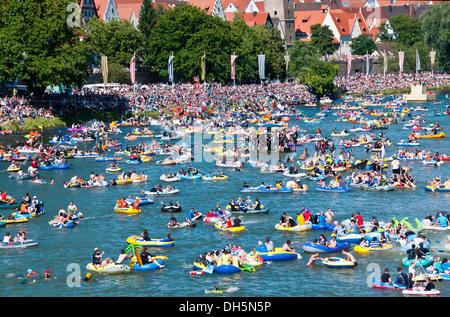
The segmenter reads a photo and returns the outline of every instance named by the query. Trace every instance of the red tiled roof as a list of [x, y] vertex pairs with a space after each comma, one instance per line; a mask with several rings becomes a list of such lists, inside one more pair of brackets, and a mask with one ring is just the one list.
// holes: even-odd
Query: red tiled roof
[[308, 35], [309, 36], [311, 32], [311, 26], [317, 24], [323, 25], [322, 24], [326, 15], [326, 13], [324, 13], [316, 11], [296, 11], [295, 13], [294, 11], [295, 23], [295, 28], [296, 32], [299, 31]]
[[243, 13], [243, 17], [246, 23], [251, 26], [258, 25], [265, 25], [268, 20], [270, 20], [270, 18], [269, 13], [265, 12], [251, 12], [247, 13]]

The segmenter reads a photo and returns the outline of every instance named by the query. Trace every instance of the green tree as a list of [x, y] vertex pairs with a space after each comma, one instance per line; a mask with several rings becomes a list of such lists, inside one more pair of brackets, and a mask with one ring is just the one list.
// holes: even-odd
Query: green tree
[[91, 33], [90, 37], [92, 45], [92, 50], [100, 56], [103, 55], [107, 56], [110, 62], [115, 62], [123, 66], [128, 66], [132, 57], [142, 46], [142, 33], [137, 29], [128, 21], [121, 21], [113, 20], [107, 23], [97, 18], [94, 18], [89, 21], [88, 26]]
[[403, 14], [395, 16], [390, 19], [390, 25], [397, 37], [397, 42], [406, 47], [411, 47], [417, 42], [423, 40], [423, 34], [422, 30], [421, 21]]
[[141, 55], [145, 56], [152, 53], [146, 49], [149, 47], [150, 36], [157, 22], [158, 18], [164, 14], [164, 10], [162, 4], [156, 4], [156, 7], [152, 4], [156, 3], [151, 1], [153, 0], [144, 0], [139, 14], [139, 21], [138, 28], [141, 32], [142, 36], [142, 50]]
[[335, 47], [333, 43], [334, 36], [332, 30], [326, 25], [323, 26], [319, 24], [311, 25], [311, 45], [314, 50], [322, 56], [327, 54], [331, 54], [335, 51]]
[[292, 46], [290, 50], [289, 72], [289, 76], [294, 77], [299, 77], [303, 73], [316, 61], [320, 58], [320, 54], [314, 50], [311, 46], [310, 42], [299, 41], [295, 41]]
[[429, 6], [429, 8], [421, 15], [422, 27], [422, 31], [424, 35], [425, 42], [429, 48], [436, 50], [436, 59], [443, 70], [448, 71], [450, 70], [450, 3], [441, 3], [443, 4]]
[[353, 55], [365, 55], [366, 53], [371, 54], [375, 51], [377, 47], [375, 43], [371, 38], [366, 35], [361, 34], [357, 37], [353, 39], [351, 44], [350, 45]]
[[[87, 77], [89, 66], [92, 62], [92, 56], [89, 52], [89, 38], [79, 23], [68, 23], [71, 19], [71, 14], [76, 15], [78, 11], [73, 7], [72, 0], [45, 1], [23, 0], [0, 0], [1, 11], [0, 16], [0, 77], [7, 82], [11, 82], [17, 79], [23, 81], [30, 91], [41, 94], [48, 85], [58, 85], [62, 84], [68, 86], [81, 85]], [[69, 8], [73, 8], [72, 12]]]
[[300, 75], [299, 79], [301, 83], [308, 86], [312, 93], [319, 97], [319, 98], [324, 95], [330, 95], [334, 93], [336, 89], [334, 83], [334, 79], [338, 74], [341, 67], [337, 64], [333, 64], [333, 61], [326, 62], [317, 60], [311, 64], [304, 74]]

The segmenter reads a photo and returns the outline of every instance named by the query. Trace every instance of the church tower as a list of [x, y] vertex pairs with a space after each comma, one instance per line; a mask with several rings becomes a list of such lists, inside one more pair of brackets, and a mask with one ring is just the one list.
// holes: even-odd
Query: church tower
[[272, 18], [278, 19], [284, 34], [285, 45], [289, 49], [292, 45], [292, 43], [295, 39], [295, 28], [294, 5], [294, 0], [264, 0], [264, 10], [269, 13]]

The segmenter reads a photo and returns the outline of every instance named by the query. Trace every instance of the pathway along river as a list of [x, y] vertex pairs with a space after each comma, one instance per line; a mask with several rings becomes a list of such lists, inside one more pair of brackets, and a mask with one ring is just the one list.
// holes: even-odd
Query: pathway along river
[[[118, 164], [124, 169], [130, 168], [149, 175], [149, 181], [144, 185], [111, 186], [104, 188], [85, 188], [69, 189], [62, 187], [75, 173], [86, 179], [91, 172], [104, 173], [108, 163], [96, 162], [92, 159], [70, 159], [71, 168], [66, 170], [40, 170], [42, 178], [48, 181], [53, 179], [56, 184], [37, 184], [8, 178], [6, 170], [8, 163], [0, 162], [0, 189], [19, 199], [27, 192], [45, 202], [45, 214], [26, 223], [0, 228], [0, 236], [8, 230], [13, 236], [21, 229], [28, 231], [28, 237], [39, 239], [40, 245], [20, 250], [0, 250], [0, 273], [3, 296], [19, 297], [44, 296], [117, 297], [125, 296], [196, 297], [205, 296], [205, 288], [211, 289], [215, 284], [233, 291], [218, 296], [244, 297], [249, 296], [278, 297], [295, 296], [362, 296], [366, 297], [403, 296], [399, 291], [372, 289], [366, 284], [373, 274], [388, 267], [394, 278], [405, 254], [397, 246], [390, 251], [367, 255], [355, 254], [358, 265], [351, 269], [330, 269], [318, 262], [313, 266], [305, 266], [311, 254], [302, 251], [302, 259], [267, 263], [257, 269], [256, 273], [189, 275], [193, 263], [201, 253], [222, 248], [227, 244], [241, 244], [248, 252], [268, 235], [278, 248], [288, 239], [301, 242], [292, 246], [301, 251], [304, 241], [312, 241], [324, 232], [329, 237], [329, 232], [315, 230], [298, 233], [277, 231], [273, 228], [284, 211], [293, 217], [303, 204], [312, 211], [321, 212], [331, 207], [336, 220], [343, 221], [359, 210], [364, 220], [369, 220], [373, 214], [381, 221], [388, 221], [393, 217], [400, 219], [405, 217], [422, 219], [426, 215], [449, 209], [450, 194], [425, 192], [424, 187], [431, 178], [438, 176], [444, 179], [450, 175], [450, 162], [437, 168], [423, 165], [419, 162], [407, 162], [418, 188], [381, 192], [365, 191], [358, 189], [338, 194], [316, 191], [315, 182], [305, 181], [311, 189], [304, 193], [252, 194], [252, 200], [256, 197], [271, 210], [268, 214], [242, 216], [247, 231], [230, 235], [220, 232], [211, 225], [199, 220], [194, 228], [167, 229], [166, 225], [171, 215], [160, 211], [160, 199], [155, 199], [155, 204], [142, 207], [143, 212], [138, 215], [119, 214], [113, 211], [114, 203], [122, 196], [137, 196], [142, 189], [149, 190], [153, 185], [161, 183], [158, 178], [165, 172], [175, 172], [188, 164], [167, 167], [155, 164], [160, 157], [153, 156], [153, 162], [138, 165]], [[79, 274], [84, 277], [95, 247], [105, 251], [105, 256], [115, 258], [125, 246], [127, 237], [141, 233], [143, 229], [148, 229], [152, 238], [164, 238], [169, 231], [175, 239], [175, 247], [152, 249], [152, 253], [168, 257], [162, 270], [113, 275], [94, 274], [92, 283], [73, 284], [79, 268]], [[230, 176], [226, 182], [212, 182], [183, 180], [174, 185], [181, 190], [177, 196], [164, 198], [164, 202], [180, 201], [183, 211], [173, 215], [182, 220], [191, 206], [204, 213], [218, 204], [225, 206], [233, 198], [246, 197], [239, 189], [245, 181], [254, 186], [262, 181], [273, 184], [277, 180], [290, 180], [280, 174], [263, 174], [247, 165], [242, 172], [224, 171]], [[69, 229], [54, 228], [48, 224], [62, 206], [66, 207], [73, 200], [85, 217], [77, 227]], [[293, 121], [310, 132], [320, 126], [324, 136], [329, 136], [335, 128], [353, 128], [350, 122], [334, 122], [337, 117], [329, 114], [322, 124], [305, 124], [298, 121]], [[438, 122], [446, 131], [449, 127], [449, 116], [431, 116], [431, 109], [444, 110], [448, 100], [440, 93], [436, 101], [445, 100], [442, 104], [426, 106], [430, 109], [426, 114], [427, 123]], [[450, 255], [443, 253], [446, 233], [427, 231], [432, 247], [432, 255], [443, 257]], [[449, 138], [421, 140], [421, 147], [431, 151], [449, 154]], [[34, 283], [22, 285], [16, 277], [23, 274], [30, 268], [41, 274], [46, 270], [50, 270], [52, 278], [47, 281], [36, 277]], [[396, 124], [383, 131], [395, 144], [409, 135], [411, 130], [403, 130], [403, 124]], [[221, 170], [213, 163], [194, 163], [190, 164], [205, 172]], [[0, 137], [0, 144], [4, 146], [23, 139], [24, 134]], [[435, 284], [443, 296], [450, 295], [448, 281]], [[362, 159], [374, 153], [364, 153], [362, 148], [355, 148], [355, 158]], [[310, 154], [314, 152], [313, 143], [301, 145], [295, 158], [307, 147]], [[59, 129], [45, 131], [44, 140], [48, 141]], [[321, 109], [302, 108], [305, 114], [312, 116]], [[121, 141], [131, 127], [121, 127], [123, 133], [118, 136]], [[398, 146], [387, 147], [387, 156], [392, 155]], [[108, 180], [112, 179], [112, 174], [106, 174]], [[339, 253], [330, 255], [343, 256]]]

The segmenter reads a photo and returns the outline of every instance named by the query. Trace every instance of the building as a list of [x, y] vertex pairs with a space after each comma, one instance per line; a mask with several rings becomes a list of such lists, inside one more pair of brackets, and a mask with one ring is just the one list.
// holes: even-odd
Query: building
[[292, 46], [293, 41], [295, 41], [295, 27], [294, 4], [294, 0], [264, 0], [264, 8], [267, 13], [269, 13], [273, 20], [275, 17], [278, 21], [283, 32], [285, 43], [286, 49]]

